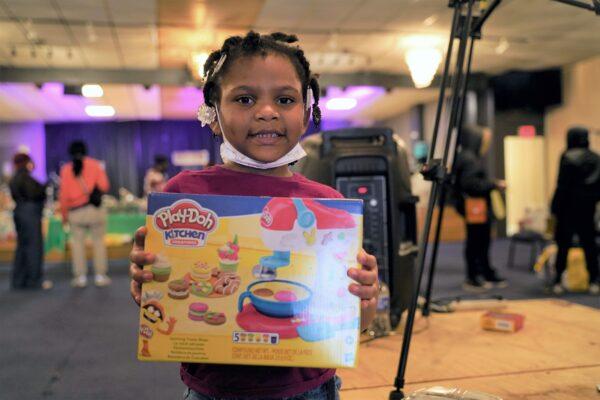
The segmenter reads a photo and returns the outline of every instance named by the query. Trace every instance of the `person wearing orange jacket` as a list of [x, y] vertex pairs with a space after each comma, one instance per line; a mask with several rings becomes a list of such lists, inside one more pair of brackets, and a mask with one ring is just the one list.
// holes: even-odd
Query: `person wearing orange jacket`
[[87, 286], [87, 262], [85, 250], [85, 236], [90, 231], [93, 247], [93, 262], [95, 274], [94, 282], [96, 286], [106, 286], [111, 282], [107, 275], [108, 265], [106, 247], [104, 241], [106, 230], [106, 211], [101, 205], [102, 194], [109, 190], [109, 181], [104, 169], [99, 161], [87, 156], [86, 144], [80, 141], [71, 142], [69, 150], [72, 160], [61, 168], [59, 198], [64, 225], [69, 224], [71, 236], [70, 240], [72, 259], [73, 276], [72, 286], [82, 288]]

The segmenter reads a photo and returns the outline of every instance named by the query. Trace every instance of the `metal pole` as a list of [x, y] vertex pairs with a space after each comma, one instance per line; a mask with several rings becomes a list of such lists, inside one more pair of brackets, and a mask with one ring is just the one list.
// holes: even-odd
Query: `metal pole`
[[[439, 210], [435, 235], [434, 241], [434, 245], [430, 259], [430, 264], [425, 301], [422, 311], [422, 315], [426, 317], [429, 316], [430, 312], [431, 297], [433, 281], [435, 274], [435, 269], [437, 262], [438, 247], [440, 238], [441, 229], [446, 201], [446, 195], [448, 182], [446, 181], [442, 183], [440, 194]], [[470, 48], [468, 54], [467, 69], [461, 90], [461, 93], [459, 109], [459, 115], [457, 119], [457, 126], [462, 127], [462, 118], [464, 114], [464, 101], [466, 97], [466, 91], [470, 74], [475, 38], [471, 36]], [[453, 152], [452, 163], [456, 156], [461, 130], [457, 129], [456, 142]]]
[[[438, 174], [438, 179], [433, 179], [424, 228], [422, 234], [417, 262], [417, 281], [412, 296], [403, 337], [401, 356], [399, 361], [398, 372], [394, 382], [395, 390], [390, 393], [389, 400], [398, 400], [404, 397], [402, 390], [404, 388], [406, 368], [412, 333], [420, 288], [424, 270], [433, 213], [437, 201], [440, 183], [439, 174], [442, 173], [445, 177], [445, 171], [439, 170], [445, 166], [437, 164], [436, 170]], [[466, 43], [463, 43], [469, 32], [471, 12], [474, 0], [469, 0], [469, 5], [467, 26], [463, 26], [460, 37], [461, 43], [457, 65], [461, 70], [464, 63], [464, 52]], [[453, 81], [453, 96], [456, 97], [460, 81], [461, 71], [457, 71]], [[462, 6], [462, 1], [449, 3], [455, 7], [455, 16], [460, 14]], [[447, 76], [449, 64], [448, 59], [452, 56], [449, 52], [445, 65], [444, 75]], [[453, 31], [450, 38], [451, 42], [455, 39], [455, 29], [458, 24], [453, 22]], [[437, 123], [438, 123], [442, 108], [438, 102], [438, 112], [436, 116]], [[433, 143], [430, 153], [430, 162], [434, 151]], [[457, 106], [455, 101], [453, 101], [453, 110], [454, 114]], [[447, 158], [447, 150], [448, 146], [446, 143], [444, 157]], [[440, 104], [444, 98], [440, 96]], [[436, 138], [437, 131], [433, 133]], [[440, 94], [443, 93], [441, 88]], [[449, 46], [451, 50], [451, 43]]]
[[427, 244], [431, 226], [432, 216], [438, 189], [438, 183], [433, 181], [424, 228], [422, 234], [417, 264], [419, 269], [418, 277], [412, 298], [409, 310], [403, 338], [401, 355], [399, 360], [398, 373], [394, 381], [395, 390], [390, 393], [389, 400], [400, 400], [404, 398], [403, 388], [406, 380], [404, 379], [408, 357], [410, 342], [416, 309], [419, 290], [420, 285], [425, 262], [425, 257], [427, 250]]
[[553, 1], [562, 3], [578, 7], [592, 11], [597, 11], [597, 2], [593, 5], [579, 1], [575, 0], [553, 0]]
[[437, 141], [438, 131], [441, 118], [442, 109], [445, 95], [445, 91], [449, 74], [449, 65], [452, 53], [454, 38], [458, 24], [460, 13], [460, 5], [455, 6], [450, 35], [442, 79], [440, 89], [433, 133], [432, 139], [427, 162], [429, 163], [434, 157], [435, 149]]

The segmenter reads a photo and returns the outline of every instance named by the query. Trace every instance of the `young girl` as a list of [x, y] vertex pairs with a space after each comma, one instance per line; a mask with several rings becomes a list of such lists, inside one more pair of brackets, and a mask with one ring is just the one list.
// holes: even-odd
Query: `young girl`
[[[201, 171], [184, 171], [167, 182], [165, 192], [210, 194], [317, 198], [341, 198], [341, 194], [329, 187], [309, 180], [291, 171], [287, 166], [305, 155], [299, 144], [300, 138], [307, 128], [311, 109], [315, 124], [320, 123], [319, 94], [318, 84], [301, 49], [289, 44], [297, 41], [297, 37], [279, 33], [264, 36], [250, 31], [244, 38], [237, 36], [228, 38], [220, 49], [211, 54], [205, 64], [206, 82], [203, 90], [205, 102], [200, 109], [199, 118], [203, 124], [209, 124], [214, 134], [222, 137], [221, 153], [224, 163]], [[205, 364], [181, 364], [181, 377], [187, 388], [185, 398], [194, 400], [251, 398], [260, 399], [338, 399], [339, 382], [333, 369], [269, 367]], [[347, 274], [357, 282], [349, 285], [349, 291], [360, 298], [362, 311], [361, 329], [365, 329], [374, 318], [378, 289], [376, 259], [362, 250], [357, 258], [363, 269], [350, 268]], [[152, 273], [141, 269], [143, 265], [153, 263], [155, 255], [143, 251], [146, 228], [140, 228], [136, 233], [136, 240], [131, 255], [131, 294], [139, 305], [141, 284], [152, 280]]]

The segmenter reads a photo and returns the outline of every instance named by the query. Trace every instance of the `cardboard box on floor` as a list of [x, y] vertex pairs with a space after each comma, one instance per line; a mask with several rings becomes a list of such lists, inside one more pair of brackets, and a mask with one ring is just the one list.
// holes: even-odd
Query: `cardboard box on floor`
[[345, 273], [349, 267], [360, 267], [355, 258], [362, 245], [362, 201], [341, 199], [308, 199], [177, 194], [150, 194], [148, 202], [146, 250], [158, 255], [155, 264], [144, 267], [154, 273], [154, 280], [142, 286], [138, 355], [139, 360], [311, 367], [352, 367], [356, 365], [360, 322], [360, 300], [348, 292], [349, 279]]

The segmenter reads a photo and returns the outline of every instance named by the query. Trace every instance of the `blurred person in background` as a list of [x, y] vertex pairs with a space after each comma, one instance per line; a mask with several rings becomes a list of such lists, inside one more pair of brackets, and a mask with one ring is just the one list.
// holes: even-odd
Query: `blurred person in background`
[[111, 282], [107, 275], [108, 266], [107, 257], [107, 252], [104, 240], [106, 229], [107, 212], [101, 205], [102, 194], [109, 190], [109, 181], [104, 169], [99, 161], [87, 156], [87, 147], [82, 141], [75, 141], [69, 146], [69, 151], [72, 161], [62, 167], [60, 173], [60, 181], [59, 198], [63, 221], [63, 225], [69, 224], [73, 274], [72, 286], [82, 288], [87, 285], [87, 261], [85, 247], [86, 232], [90, 231], [93, 248], [93, 262], [95, 274], [94, 282], [96, 286], [106, 286]]
[[14, 156], [13, 163], [15, 172], [9, 184], [11, 195], [15, 203], [15, 208], [13, 214], [15, 227], [17, 235], [17, 245], [11, 279], [11, 287], [16, 290], [23, 289], [49, 289], [53, 286], [51, 281], [43, 279], [43, 257], [42, 214], [46, 197], [45, 187], [31, 176], [35, 164], [28, 154], [19, 153]]
[[455, 181], [453, 201], [455, 207], [465, 220], [466, 230], [465, 252], [466, 270], [466, 279], [463, 285], [464, 290], [479, 292], [495, 287], [507, 287], [506, 279], [501, 278], [490, 264], [489, 255], [491, 240], [491, 228], [493, 217], [490, 196], [493, 189], [503, 190], [507, 187], [504, 181], [494, 181], [489, 178], [485, 166], [484, 157], [490, 148], [492, 132], [489, 128], [471, 125], [463, 127], [459, 137], [460, 147], [453, 168], [455, 175]]
[[152, 192], [161, 192], [163, 191], [168, 179], [166, 172], [168, 167], [168, 158], [164, 155], [156, 155], [154, 159], [154, 165], [150, 168], [147, 171], [144, 178], [144, 195], [146, 196]]
[[561, 156], [559, 169], [557, 186], [552, 200], [551, 211], [556, 219], [555, 239], [558, 249], [556, 264], [556, 276], [552, 290], [557, 296], [565, 292], [561, 284], [562, 275], [567, 266], [567, 259], [569, 250], [573, 243], [573, 236], [576, 234], [585, 253], [586, 265], [589, 275], [589, 293], [596, 295], [600, 294], [598, 251], [596, 244], [596, 230], [594, 222], [594, 216], [597, 202], [600, 201], [600, 156], [589, 148], [588, 129], [581, 127], [572, 127], [567, 134], [567, 148]]

